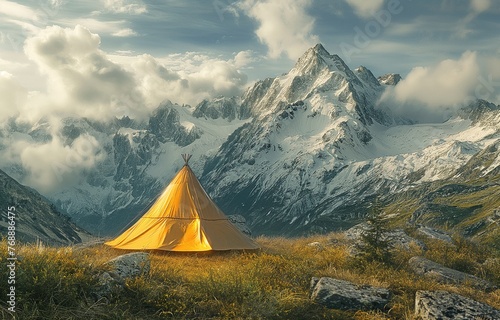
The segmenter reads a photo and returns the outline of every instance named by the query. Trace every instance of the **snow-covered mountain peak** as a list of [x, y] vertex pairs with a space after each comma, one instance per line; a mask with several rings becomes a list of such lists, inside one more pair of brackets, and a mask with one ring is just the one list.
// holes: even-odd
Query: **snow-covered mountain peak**
[[321, 101], [325, 98], [331, 103], [325, 104], [335, 107], [325, 113], [348, 114], [366, 124], [370, 124], [374, 121], [385, 122], [388, 117], [374, 109], [374, 103], [382, 93], [383, 89], [370, 71], [365, 67], [358, 68], [355, 73], [349, 68], [339, 56], [328, 53], [320, 43], [306, 51], [289, 72], [281, 76], [258, 82], [246, 92], [243, 98], [242, 108], [254, 117], [263, 119], [273, 114], [277, 115], [282, 113], [289, 105], [299, 101], [313, 100]]
[[307, 50], [298, 60], [294, 67], [289, 73], [292, 75], [316, 75], [326, 69], [330, 72], [340, 72], [350, 79], [354, 79], [355, 77], [352, 71], [338, 55], [329, 53], [321, 44], [317, 44], [317, 45]]
[[499, 114], [500, 106], [482, 99], [478, 99], [471, 102], [466, 106], [462, 108], [459, 112], [459, 116], [465, 119], [469, 119], [473, 121], [473, 123], [480, 122], [485, 122], [486, 125], [489, 122], [498, 123]]
[[361, 80], [363, 84], [375, 88], [379, 87], [380, 85], [379, 81], [377, 79], [370, 70], [363, 66], [360, 66], [354, 70], [357, 77]]
[[320, 42], [313, 47], [310, 49], [312, 49], [320, 55], [327, 56], [331, 55], [330, 54], [324, 47]]
[[215, 119], [221, 118], [230, 121], [237, 119], [244, 119], [250, 116], [246, 110], [241, 107], [241, 99], [237, 97], [230, 97], [230, 98], [221, 96], [210, 100], [205, 99], [196, 106], [192, 114], [193, 116], [198, 118]]
[[403, 78], [399, 75], [401, 74], [388, 73], [379, 77], [378, 78], [379, 83], [383, 85], [387, 85], [394, 86], [398, 84], [402, 79]]
[[[226, 213], [244, 215], [256, 233], [293, 234], [327, 231], [347, 227], [362, 219], [371, 204], [374, 194], [396, 194], [445, 179], [461, 179], [466, 176], [482, 177], [500, 173], [500, 107], [480, 99], [462, 109], [459, 116], [442, 123], [422, 124], [393, 119], [375, 105], [384, 91], [401, 80], [398, 74], [387, 74], [376, 79], [368, 68], [362, 66], [351, 70], [339, 56], [329, 53], [319, 44], [307, 50], [288, 73], [256, 82], [242, 97], [219, 97], [201, 102], [192, 108], [165, 100], [144, 123], [126, 118], [101, 123], [84, 119], [65, 119], [54, 137], [55, 130], [48, 121], [26, 128], [9, 126], [9, 132], [0, 132], [0, 148], [7, 148], [9, 140], [22, 135], [24, 140], [44, 145], [55, 139], [62, 141], [65, 148], [94, 145], [90, 150], [100, 157], [93, 167], [87, 166], [79, 184], [71, 185], [50, 196], [59, 208], [69, 213], [82, 225], [110, 234], [116, 232], [140, 213], [182, 166], [181, 152], [193, 154], [191, 166], [208, 192]], [[24, 177], [22, 164], [5, 168], [18, 177]]]

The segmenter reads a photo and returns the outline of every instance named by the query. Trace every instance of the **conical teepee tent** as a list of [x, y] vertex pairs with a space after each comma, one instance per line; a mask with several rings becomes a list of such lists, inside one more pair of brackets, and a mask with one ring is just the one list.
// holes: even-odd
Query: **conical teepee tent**
[[139, 250], [158, 250], [192, 252], [216, 250], [230, 250], [259, 249], [258, 245], [236, 228], [210, 198], [204, 190], [188, 164], [190, 155], [183, 155], [186, 164], [178, 173], [152, 206], [135, 224], [115, 239], [105, 243], [110, 246], [118, 249]]

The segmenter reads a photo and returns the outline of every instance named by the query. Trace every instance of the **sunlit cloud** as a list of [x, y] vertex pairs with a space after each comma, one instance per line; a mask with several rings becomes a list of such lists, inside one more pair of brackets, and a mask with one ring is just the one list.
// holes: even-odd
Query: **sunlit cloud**
[[307, 10], [312, 4], [312, 0], [275, 1], [267, 0], [247, 0], [240, 2], [239, 7], [244, 13], [258, 22], [259, 26], [255, 32], [261, 43], [265, 44], [268, 48], [268, 55], [272, 58], [277, 58], [284, 54], [294, 61], [299, 57], [310, 47], [319, 41], [319, 37], [313, 33], [315, 19], [308, 14]]
[[359, 16], [363, 18], [371, 18], [373, 14], [379, 10], [380, 10], [384, 3], [384, 0], [372, 0], [368, 1], [364, 0], [345, 0], [354, 10], [355, 13]]
[[116, 32], [112, 33], [113, 36], [118, 37], [127, 37], [139, 35], [135, 31], [129, 28], [124, 28], [126, 29], [122, 29]]

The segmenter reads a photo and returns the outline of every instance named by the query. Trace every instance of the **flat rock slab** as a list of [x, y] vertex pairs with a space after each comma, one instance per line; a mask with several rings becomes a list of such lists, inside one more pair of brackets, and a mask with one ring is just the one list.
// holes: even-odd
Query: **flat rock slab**
[[375, 287], [367, 285], [357, 285], [350, 282], [326, 277], [320, 278], [312, 278], [311, 283], [311, 299], [316, 302], [328, 308], [344, 310], [384, 310], [389, 302], [392, 294], [388, 289]]
[[417, 319], [434, 320], [469, 320], [473, 319], [490, 320], [496, 320], [500, 319], [500, 311], [490, 306], [460, 295], [451, 293], [444, 291], [416, 291], [415, 308], [415, 315]]
[[[401, 229], [394, 229], [387, 232], [385, 238], [389, 240], [389, 245], [392, 249], [397, 248], [410, 249], [410, 244], [415, 244], [423, 250], [427, 249], [424, 243], [419, 240], [412, 238]], [[352, 227], [346, 231], [344, 233], [347, 239], [353, 242], [357, 242], [361, 240], [362, 235], [371, 227], [365, 222], [359, 224]]]
[[440, 230], [424, 226], [420, 226], [417, 230], [417, 232], [429, 238], [439, 240], [445, 242], [449, 244], [453, 244], [453, 241], [450, 235]]
[[454, 284], [462, 284], [469, 283], [475, 288], [486, 291], [491, 291], [496, 289], [496, 286], [487, 281], [472, 275], [449, 268], [443, 266], [437, 263], [422, 257], [417, 256], [411, 258], [408, 262], [411, 269], [416, 273], [433, 279], [441, 283]]

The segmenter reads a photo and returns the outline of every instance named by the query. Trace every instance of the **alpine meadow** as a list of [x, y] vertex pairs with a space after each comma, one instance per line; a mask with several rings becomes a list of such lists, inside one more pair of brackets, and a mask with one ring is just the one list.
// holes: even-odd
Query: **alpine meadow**
[[401, 319], [405, 320], [500, 319], [500, 36], [500, 3], [490, 0], [372, 0], [241, 0], [189, 1], [115, 0], [83, 1], [47, 0], [3, 0], [0, 4], [0, 271], [0, 319]]

